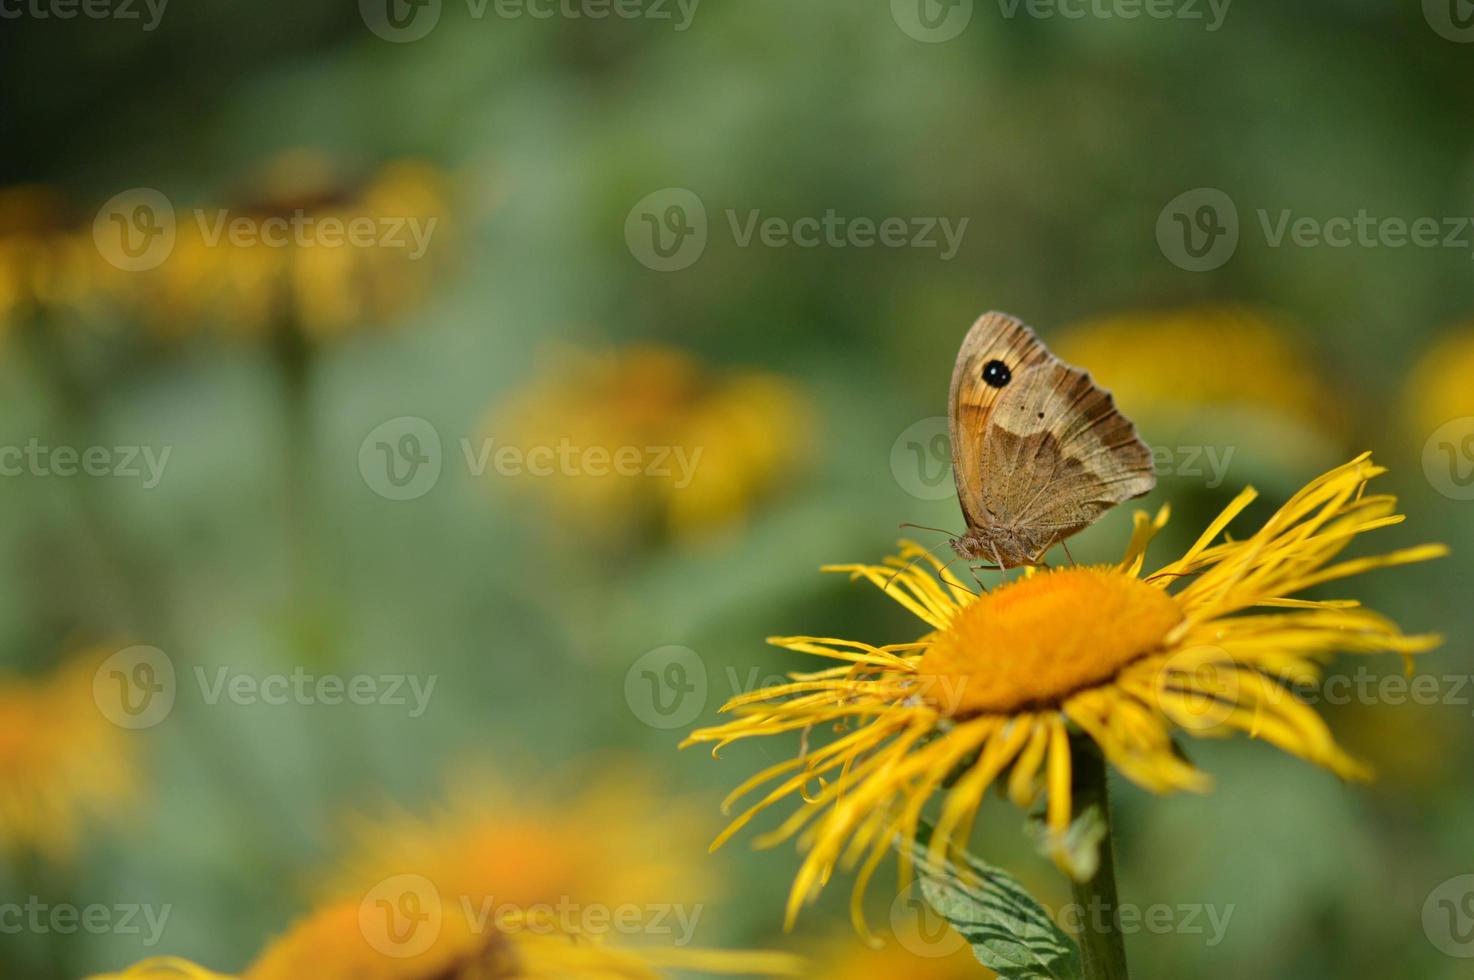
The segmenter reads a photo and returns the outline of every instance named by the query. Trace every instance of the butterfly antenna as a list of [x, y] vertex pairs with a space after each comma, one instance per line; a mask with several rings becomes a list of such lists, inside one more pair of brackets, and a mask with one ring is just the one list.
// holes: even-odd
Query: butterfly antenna
[[973, 575], [975, 582], [979, 587], [982, 592], [973, 592], [958, 580], [954, 581], [948, 581], [943, 574], [950, 565], [957, 561], [961, 556], [954, 556], [954, 557], [943, 564], [941, 568], [938, 572], [938, 579], [945, 584], [949, 586], [954, 586], [963, 590], [974, 596], [978, 596], [988, 591], [984, 585], [978, 580], [975, 574]]
[[950, 535], [955, 537], [958, 533], [943, 529], [921, 525], [910, 522], [903, 522], [898, 526], [901, 528], [912, 528], [937, 532]]

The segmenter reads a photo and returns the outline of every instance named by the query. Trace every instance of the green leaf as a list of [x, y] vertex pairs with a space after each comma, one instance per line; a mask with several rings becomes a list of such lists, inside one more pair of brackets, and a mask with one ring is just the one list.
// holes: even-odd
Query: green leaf
[[1083, 976], [1079, 951], [1074, 943], [1056, 924], [1045, 909], [1010, 874], [966, 854], [964, 869], [949, 859], [939, 868], [926, 857], [933, 828], [922, 822], [915, 839], [902, 845], [910, 848], [926, 902], [969, 942], [977, 959], [1005, 980], [1081, 980]]

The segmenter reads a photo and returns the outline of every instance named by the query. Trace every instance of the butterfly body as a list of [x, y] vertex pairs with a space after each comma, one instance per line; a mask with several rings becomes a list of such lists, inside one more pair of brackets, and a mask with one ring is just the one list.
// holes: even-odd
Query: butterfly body
[[953, 473], [968, 530], [950, 544], [964, 558], [992, 562], [1003, 568], [1040, 564], [1049, 548], [1089, 525], [1114, 504], [1148, 493], [1155, 485], [1151, 454], [1130, 421], [1118, 412], [1110, 395], [1095, 385], [1088, 374], [1061, 361], [1019, 319], [994, 311], [979, 318], [964, 339], [953, 374], [949, 403]]

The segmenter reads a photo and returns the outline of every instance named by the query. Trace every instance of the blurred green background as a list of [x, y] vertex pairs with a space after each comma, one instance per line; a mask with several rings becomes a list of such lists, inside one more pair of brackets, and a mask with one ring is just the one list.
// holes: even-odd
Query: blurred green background
[[[1219, 942], [1188, 928], [1127, 938], [1140, 977], [1466, 977], [1474, 950], [1474, 885], [1446, 882], [1474, 872], [1474, 695], [1470, 605], [1473, 361], [1474, 151], [1469, 43], [1447, 10], [1357, 1], [1261, 4], [1175, 5], [1176, 17], [1030, 15], [1030, 5], [757, 0], [637, 6], [639, 17], [536, 16], [444, 0], [395, 29], [374, 4], [214, 0], [63, 20], [38, 0], [0, 21], [0, 447], [105, 447], [106, 477], [11, 453], [0, 486], [0, 650], [9, 678], [0, 699], [0, 894], [7, 903], [170, 907], [163, 934], [0, 927], [0, 975], [72, 978], [167, 952], [235, 973], [317, 902], [352, 853], [352, 814], [431, 813], [463, 781], [514, 787], [486, 816], [514, 842], [525, 814], [577, 811], [588, 773], [640, 773], [653, 820], [689, 804], [691, 893], [712, 894], [695, 940], [708, 947], [792, 949], [815, 958], [815, 976], [981, 976], [954, 957], [882, 962], [847, 931], [842, 880], [785, 936], [781, 904], [797, 862], [790, 847], [752, 853], [748, 834], [709, 859], [721, 795], [767, 759], [760, 751], [676, 752], [678, 739], [755, 680], [810, 666], [762, 644], [771, 633], [910, 640], [916, 628], [894, 604], [817, 566], [886, 555], [902, 521], [958, 529], [940, 421], [957, 343], [984, 309], [1009, 310], [1112, 387], [1164, 464], [1148, 506], [1174, 505], [1158, 561], [1178, 550], [1247, 482], [1264, 491], [1251, 520], [1327, 467], [1373, 448], [1410, 519], [1380, 546], [1448, 541], [1451, 559], [1371, 577], [1348, 591], [1414, 630], [1448, 636], [1420, 669], [1441, 679], [1433, 704], [1380, 696], [1324, 707], [1336, 735], [1380, 772], [1360, 787], [1243, 740], [1193, 748], [1219, 785], [1210, 796], [1159, 799], [1122, 783], [1120, 863], [1128, 903], [1205, 906], [1231, 916]], [[489, 456], [497, 448], [671, 446], [703, 451], [693, 477], [508, 473]], [[134, 731], [99, 721], [95, 664], [136, 644], [159, 649], [175, 673], [172, 710]], [[208, 697], [224, 675], [401, 678], [408, 705]], [[259, 229], [270, 215], [369, 216], [378, 239], [369, 247], [208, 242], [221, 208]], [[1003, 806], [987, 807], [976, 848], [1057, 904], [1068, 893]], [[1371, 241], [1274, 238], [1285, 212], [1294, 219], [1436, 218], [1437, 245], [1402, 244], [1384, 223]], [[902, 219], [905, 241], [862, 247], [863, 224], [813, 247], [746, 229], [754, 217], [793, 231], [800, 219]], [[646, 686], [650, 652], [672, 646], [707, 679], [672, 709]], [[168, 220], [141, 187], [172, 208], [172, 249], [136, 270], [107, 237]], [[1077, 538], [1080, 560], [1107, 560], [1124, 547], [1131, 504]], [[422, 256], [385, 240], [391, 225], [434, 218]], [[961, 233], [955, 252], [911, 240], [935, 218]], [[60, 674], [77, 663], [86, 719], [68, 717]], [[1399, 674], [1391, 659], [1333, 664], [1332, 673]], [[890, 884], [874, 887], [872, 921], [891, 923]], [[409, 681], [434, 687], [417, 715]], [[47, 836], [76, 811], [69, 841]]]

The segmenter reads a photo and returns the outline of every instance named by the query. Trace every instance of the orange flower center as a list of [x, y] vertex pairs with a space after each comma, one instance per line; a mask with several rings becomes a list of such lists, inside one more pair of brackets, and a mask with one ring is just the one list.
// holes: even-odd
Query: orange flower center
[[946, 628], [938, 632], [920, 661], [920, 673], [928, 680], [926, 699], [949, 716], [1001, 713], [1056, 706], [1073, 693], [1105, 683], [1131, 662], [1162, 647], [1169, 632], [1184, 619], [1178, 604], [1163, 591], [1121, 572], [1082, 567], [1041, 573], [993, 590], [961, 609]]

